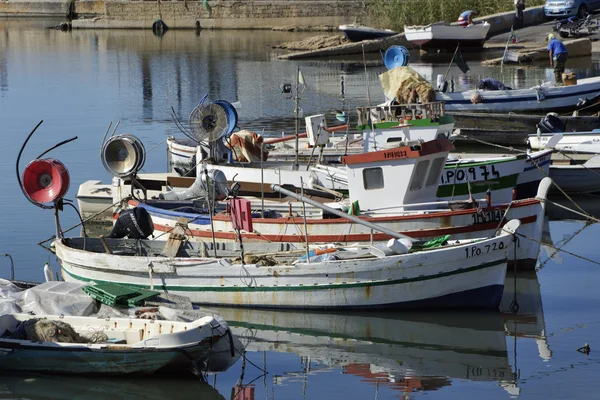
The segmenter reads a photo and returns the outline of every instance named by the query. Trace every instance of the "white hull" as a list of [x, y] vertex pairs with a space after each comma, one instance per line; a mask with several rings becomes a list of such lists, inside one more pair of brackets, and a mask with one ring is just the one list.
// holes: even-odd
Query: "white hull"
[[165, 242], [146, 241], [140, 246], [144, 255], [117, 255], [125, 249], [131, 252], [131, 241], [115, 239], [107, 241], [114, 254], [107, 254], [98, 239], [85, 238], [87, 251], [81, 249], [85, 239], [79, 238], [55, 242], [56, 255], [61, 261], [64, 281], [87, 281], [120, 283], [140, 287], [151, 287], [172, 293], [188, 296], [193, 302], [203, 304], [255, 307], [306, 308], [349, 308], [354, 309], [389, 308], [470, 307], [497, 308], [501, 298], [507, 259], [512, 252], [512, 235], [504, 231], [499, 236], [481, 241], [380, 258], [356, 258], [265, 267], [254, 264], [241, 265], [227, 260], [193, 256], [201, 253], [199, 248], [185, 246], [183, 257], [167, 258], [158, 256]]
[[[577, 85], [565, 86], [556, 86], [544, 84], [544, 86], [527, 89], [503, 90], [492, 91], [488, 90], [471, 90], [463, 92], [456, 92], [448, 93], [436, 92], [437, 101], [444, 101], [446, 111], [481, 112], [495, 113], [522, 112], [534, 111], [539, 113], [556, 112], [560, 110], [569, 111], [574, 109], [581, 98], [592, 98], [600, 93], [600, 77], [579, 79]], [[471, 100], [476, 91], [481, 97], [481, 103], [473, 104]]]
[[[440, 236], [449, 235], [455, 239], [470, 239], [489, 236], [493, 234], [502, 220], [521, 219], [520, 231], [525, 237], [520, 237], [516, 254], [518, 267], [524, 269], [534, 269], [538, 255], [545, 209], [544, 201], [550, 182], [543, 181], [538, 192], [540, 198], [523, 200], [513, 202], [506, 212], [507, 205], [485, 208], [479, 212], [477, 208], [453, 211], [406, 212], [381, 216], [362, 216], [365, 220], [406, 235], [423, 240], [430, 240]], [[303, 244], [308, 239], [309, 243], [335, 243], [350, 244], [355, 243], [368, 244], [372, 241], [381, 242], [389, 240], [389, 235], [377, 232], [371, 232], [369, 228], [346, 220], [337, 218], [332, 219], [306, 218], [308, 237], [304, 233], [304, 219], [300, 217], [282, 216], [278, 218], [252, 218], [252, 232], [241, 232], [244, 243], [253, 242], [263, 243], [278, 242]], [[201, 224], [190, 220], [187, 225], [187, 240], [210, 243], [213, 236], [219, 241], [235, 241], [239, 238], [232, 228], [230, 214], [217, 214], [213, 219], [214, 233], [206, 221]], [[154, 222], [155, 236], [159, 236], [173, 229], [178, 219], [177, 215], [169, 215], [162, 210], [151, 206], [141, 205], [148, 210]], [[139, 204], [130, 202], [131, 207]]]
[[[562, 150], [567, 150], [581, 152], [596, 153], [600, 153], [600, 132], [593, 131], [589, 132], [564, 132], [559, 134], [563, 136], [553, 148], [559, 151]], [[535, 134], [528, 135], [528, 143], [532, 149], [543, 149], [554, 134], [543, 134], [539, 135]]]
[[19, 323], [32, 319], [39, 318], [67, 323], [80, 335], [88, 335], [92, 332], [103, 333], [115, 342], [85, 343], [73, 343], [34, 341], [23, 338], [0, 338], [0, 355], [3, 361], [0, 365], [0, 369], [7, 369], [11, 371], [46, 372], [74, 375], [114, 376], [131, 375], [149, 375], [161, 372], [181, 372], [190, 371], [194, 362], [204, 363], [215, 349], [222, 351], [220, 341], [227, 341], [227, 327], [221, 325], [212, 317], [205, 317], [192, 323], [186, 323], [171, 321], [151, 321], [138, 319], [82, 317], [20, 314], [6, 314], [0, 317], [0, 335], [7, 331], [18, 333], [17, 327]]
[[485, 41], [490, 28], [489, 23], [477, 24], [473, 24], [465, 27], [457, 25], [452, 25], [444, 23], [436, 23], [426, 26], [405, 26], [404, 30], [406, 39], [415, 45], [419, 46], [423, 49], [449, 49], [460, 43], [461, 47], [482, 47]]

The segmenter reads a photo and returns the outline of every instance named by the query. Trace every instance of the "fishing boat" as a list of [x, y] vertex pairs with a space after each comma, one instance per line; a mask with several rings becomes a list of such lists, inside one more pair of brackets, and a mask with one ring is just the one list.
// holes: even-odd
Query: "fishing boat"
[[[517, 266], [534, 269], [540, 244], [534, 241], [540, 237], [549, 180], [538, 185], [537, 197], [505, 203], [494, 203], [494, 193], [484, 199], [458, 201], [437, 201], [438, 183], [446, 171], [443, 167], [451, 144], [446, 139], [422, 143], [419, 147], [409, 146], [345, 157], [350, 198], [325, 204], [337, 210], [353, 210], [362, 219], [421, 240], [429, 240], [442, 235], [449, 235], [462, 239], [490, 236], [506, 219], [519, 218], [523, 224], [524, 239], [517, 252]], [[270, 212], [265, 206], [256, 208], [250, 204], [244, 205], [246, 226], [238, 235], [232, 220], [232, 208], [212, 215], [192, 211], [192, 203], [187, 204], [186, 214], [163, 202], [150, 200], [144, 201], [128, 200], [129, 207], [144, 207], [153, 218], [155, 232], [158, 237], [174, 228], [180, 217], [185, 218], [188, 238], [193, 241], [208, 241], [212, 239], [236, 241], [241, 237], [245, 242], [340, 243], [369, 243], [389, 240], [392, 235], [374, 232], [369, 228], [314, 208]], [[289, 198], [299, 199], [296, 194], [277, 185], [276, 191]], [[488, 165], [483, 168], [477, 167], [478, 175], [484, 170], [491, 174], [499, 172]], [[516, 158], [522, 173], [525, 163], [525, 157]], [[488, 176], [487, 188], [494, 187], [496, 178]], [[517, 174], [512, 177], [511, 195], [518, 178]], [[465, 175], [476, 168], [466, 163]], [[468, 194], [468, 182], [461, 182], [459, 188], [464, 187]], [[312, 205], [314, 200], [303, 198], [306, 204]], [[411, 177], [398, 180], [399, 176]]]
[[564, 150], [568, 152], [599, 154], [600, 152], [600, 130], [593, 130], [587, 132], [575, 131], [571, 132], [549, 133], [537, 133], [528, 135], [528, 144], [533, 149], [537, 149], [544, 148], [550, 139], [557, 134], [562, 135], [562, 138], [556, 143], [554, 148], [559, 151], [563, 151]]
[[451, 112], [509, 113], [515, 112], [519, 113], [528, 112], [540, 113], [555, 112], [570, 112], [576, 110], [580, 101], [597, 97], [600, 93], [600, 77], [591, 77], [578, 80], [576, 85], [556, 86], [552, 83], [547, 82], [541, 85], [526, 89], [498, 90], [479, 90], [473, 89], [461, 92], [436, 92], [436, 100], [445, 102], [446, 111]]
[[407, 40], [423, 50], [447, 50], [454, 51], [459, 44], [461, 48], [482, 48], [485, 42], [490, 28], [490, 24], [486, 22], [462, 26], [445, 22], [437, 22], [432, 24], [423, 26], [404, 26], [404, 32]]
[[[210, 249], [210, 243], [188, 242], [176, 248], [177, 252], [165, 257], [165, 251], [175, 238], [168, 241], [138, 239], [64, 238], [54, 241], [54, 247], [61, 264], [63, 279], [68, 282], [118, 283], [132, 287], [145, 287], [187, 296], [196, 304], [249, 307], [316, 309], [431, 308], [443, 307], [466, 308], [497, 308], [501, 299], [508, 257], [512, 256], [513, 237], [521, 222], [513, 219], [496, 236], [485, 239], [448, 243], [438, 247], [416, 251], [419, 245], [409, 238], [395, 240], [386, 247], [355, 247], [322, 249], [326, 256], [313, 258], [304, 251], [272, 251], [264, 244], [257, 245], [264, 253], [252, 253], [255, 246], [247, 242], [241, 247], [238, 243], [222, 244]], [[257, 262], [266, 258], [269, 262], [265, 265]], [[247, 263], [250, 253], [254, 258]]]
[[47, 372], [57, 374], [107, 376], [122, 376], [126, 375], [143, 376], [168, 373], [191, 373], [194, 367], [200, 370], [212, 352], [222, 351], [230, 346], [228, 329], [211, 316], [207, 316], [191, 323], [169, 321], [123, 318], [106, 318], [53, 315], [5, 314], [0, 317], [0, 355], [3, 361], [0, 365], [0, 369], [15, 372]]
[[550, 166], [550, 176], [559, 188], [566, 193], [593, 193], [600, 192], [600, 155], [594, 155], [583, 163], [568, 163], [570, 164], [555, 163]]
[[[458, 143], [465, 141], [483, 141], [508, 146], [523, 145], [528, 143], [528, 137], [536, 131], [540, 122], [545, 120], [546, 116], [539, 114], [523, 114], [516, 111], [508, 113], [485, 113], [461, 111], [448, 112], [455, 120], [455, 133], [461, 133], [452, 138]], [[582, 132], [591, 131], [600, 127], [600, 117], [591, 115], [578, 115], [576, 116], [561, 116], [557, 118], [563, 128], [559, 131], [577, 131]], [[531, 149], [540, 149], [544, 147], [536, 146]], [[550, 130], [547, 132], [559, 132], [556, 130]]]
[[399, 33], [388, 29], [381, 29], [355, 24], [344, 24], [346, 25], [341, 25], [337, 28], [343, 32], [346, 38], [352, 42], [359, 42], [365, 40], [370, 40], [383, 38], [396, 35]]

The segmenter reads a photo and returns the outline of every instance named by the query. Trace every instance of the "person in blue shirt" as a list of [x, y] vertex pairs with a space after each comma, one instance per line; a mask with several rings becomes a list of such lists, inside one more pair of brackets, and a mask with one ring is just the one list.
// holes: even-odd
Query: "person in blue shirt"
[[558, 84], [562, 84], [562, 75], [565, 70], [565, 66], [568, 56], [568, 52], [564, 44], [560, 40], [556, 39], [554, 33], [547, 34], [546, 40], [548, 41], [548, 48], [550, 64], [554, 68], [555, 82]]
[[467, 10], [460, 14], [458, 18], [458, 24], [461, 26], [467, 26], [473, 24], [473, 19], [472, 21], [473, 16], [479, 15], [477, 14], [479, 13], [475, 10]]

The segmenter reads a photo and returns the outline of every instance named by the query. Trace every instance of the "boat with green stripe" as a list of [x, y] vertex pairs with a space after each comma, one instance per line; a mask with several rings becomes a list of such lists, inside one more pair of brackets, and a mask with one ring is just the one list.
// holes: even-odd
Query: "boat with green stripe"
[[398, 240], [387, 247], [326, 248], [320, 257], [302, 258], [307, 252], [303, 249], [283, 248], [284, 244], [246, 244], [242, 253], [239, 243], [218, 243], [216, 249], [205, 243], [187, 242], [180, 247], [175, 257], [161, 256], [169, 242], [156, 240], [126, 239], [66, 238], [54, 242], [56, 254], [61, 261], [63, 278], [67, 281], [104, 283], [109, 282], [185, 295], [197, 304], [249, 307], [316, 309], [429, 308], [445, 307], [466, 308], [498, 308], [502, 295], [508, 255], [512, 254], [513, 236], [520, 224], [519, 220], [512, 220], [494, 238], [447, 243], [439, 247], [428, 249], [406, 239]]

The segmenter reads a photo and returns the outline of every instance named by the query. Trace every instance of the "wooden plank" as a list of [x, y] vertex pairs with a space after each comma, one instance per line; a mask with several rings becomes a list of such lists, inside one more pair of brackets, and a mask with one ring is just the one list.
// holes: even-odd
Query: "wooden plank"
[[185, 239], [185, 235], [187, 227], [188, 219], [183, 217], [179, 217], [174, 228], [170, 233], [169, 238], [167, 242], [161, 252], [162, 256], [171, 258], [172, 257], [176, 257], [179, 250]]

